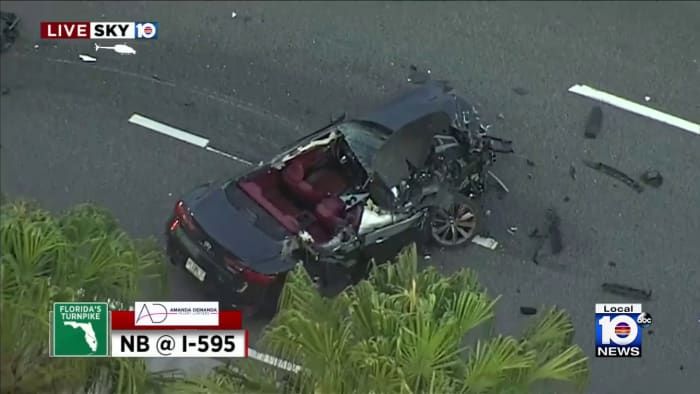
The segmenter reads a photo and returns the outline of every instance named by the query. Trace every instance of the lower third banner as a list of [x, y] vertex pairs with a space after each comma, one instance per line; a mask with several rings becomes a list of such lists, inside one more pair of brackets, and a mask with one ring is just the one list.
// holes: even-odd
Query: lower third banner
[[233, 324], [226, 324], [232, 320], [225, 317], [226, 311], [221, 312], [219, 326], [197, 326], [191, 327], [181, 326], [171, 327], [137, 326], [133, 324], [133, 311], [113, 311], [110, 343], [111, 357], [200, 357], [243, 358], [248, 357], [248, 332], [240, 328], [240, 321]]

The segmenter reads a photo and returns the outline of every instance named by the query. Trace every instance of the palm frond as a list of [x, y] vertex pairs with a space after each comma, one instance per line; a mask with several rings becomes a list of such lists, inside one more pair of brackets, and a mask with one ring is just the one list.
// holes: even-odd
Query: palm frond
[[461, 392], [467, 393], [485, 393], [501, 385], [508, 380], [509, 375], [531, 367], [535, 359], [535, 352], [523, 350], [518, 341], [511, 337], [499, 336], [486, 342], [479, 341], [471, 352], [467, 364]]

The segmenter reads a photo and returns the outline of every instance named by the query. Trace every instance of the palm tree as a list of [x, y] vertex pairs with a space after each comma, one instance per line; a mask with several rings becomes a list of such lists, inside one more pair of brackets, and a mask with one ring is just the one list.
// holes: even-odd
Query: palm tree
[[368, 279], [330, 299], [319, 295], [306, 271], [300, 268], [288, 277], [280, 302], [280, 311], [264, 335], [262, 344], [272, 352], [303, 366], [304, 370], [293, 379], [298, 392], [312, 392], [321, 394], [368, 393], [525, 393], [547, 382], [566, 382], [582, 392], [588, 379], [587, 360], [579, 346], [572, 345], [573, 327], [570, 318], [560, 309], [550, 308], [529, 325], [520, 338], [499, 335], [483, 339], [494, 316], [494, 307], [499, 298], [490, 298], [479, 284], [473, 271], [465, 268], [451, 276], [443, 276], [431, 267], [419, 272], [415, 244], [403, 252], [395, 264], [386, 264], [373, 268]]
[[0, 240], [2, 247], [0, 258], [0, 271], [2, 278], [2, 290], [0, 304], [2, 310], [1, 333], [0, 393], [83, 393], [92, 392], [139, 393], [154, 392], [159, 385], [158, 377], [148, 372], [142, 359], [53, 359], [48, 357], [49, 325], [49, 312], [54, 301], [99, 301], [110, 300], [114, 308], [132, 304], [137, 295], [139, 281], [154, 277], [164, 278], [161, 252], [152, 241], [134, 240], [128, 237], [109, 213], [92, 205], [80, 205], [60, 215], [55, 216], [26, 202], [10, 202], [3, 204], [0, 210]]

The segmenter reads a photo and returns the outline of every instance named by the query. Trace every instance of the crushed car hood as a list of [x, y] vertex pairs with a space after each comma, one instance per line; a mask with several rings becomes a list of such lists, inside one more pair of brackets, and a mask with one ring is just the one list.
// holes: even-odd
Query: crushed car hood
[[411, 90], [372, 112], [358, 118], [360, 120], [374, 123], [394, 132], [398, 131], [419, 119], [434, 113], [444, 113], [452, 119], [462, 110], [468, 110], [470, 107], [464, 99], [457, 95], [450, 85], [445, 81], [429, 81], [424, 84]]
[[242, 194], [235, 196], [232, 202], [222, 186], [217, 186], [210, 189], [201, 196], [185, 202], [188, 206], [194, 218], [204, 232], [214, 241], [240, 260], [245, 265], [257, 272], [265, 274], [277, 273], [291, 269], [295, 264], [284, 256], [283, 252], [288, 241], [285, 235], [277, 228], [266, 227], [267, 222], [261, 219], [261, 215], [269, 215], [250, 200], [244, 201], [248, 197]]

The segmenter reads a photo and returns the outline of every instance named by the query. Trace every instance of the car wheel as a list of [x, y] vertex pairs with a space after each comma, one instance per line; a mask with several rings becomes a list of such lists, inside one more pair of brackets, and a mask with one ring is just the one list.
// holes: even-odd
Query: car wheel
[[434, 241], [443, 246], [456, 246], [463, 245], [477, 235], [481, 224], [480, 210], [475, 202], [466, 198], [455, 198], [450, 204], [444, 207], [435, 207], [432, 213], [429, 224], [431, 237]]

